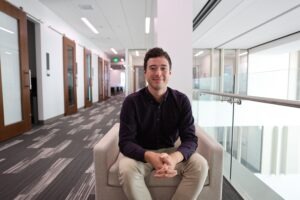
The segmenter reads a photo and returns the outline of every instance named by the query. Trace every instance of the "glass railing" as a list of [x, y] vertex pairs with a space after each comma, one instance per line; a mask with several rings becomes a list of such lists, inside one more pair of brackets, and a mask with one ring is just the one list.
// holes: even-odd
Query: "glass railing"
[[244, 73], [237, 74], [236, 76], [228, 75], [224, 74], [224, 76], [220, 77], [202, 77], [193, 79], [193, 88], [196, 90], [216, 92], [227, 93], [233, 93], [237, 94], [242, 95], [271, 98], [289, 100], [293, 100], [300, 101], [300, 69], [292, 69], [280, 69], [267, 71]]
[[224, 175], [245, 199], [265, 199], [263, 200], [289, 199], [293, 200], [300, 199], [300, 191], [298, 187], [298, 182], [300, 175], [300, 102], [294, 101], [288, 101], [284, 102], [265, 98], [241, 98], [241, 95], [228, 94], [228, 95], [198, 91], [194, 95], [199, 94], [198, 98], [193, 100], [194, 112], [197, 124], [203, 128], [208, 134], [222, 145], [224, 150], [224, 162], [223, 171]]

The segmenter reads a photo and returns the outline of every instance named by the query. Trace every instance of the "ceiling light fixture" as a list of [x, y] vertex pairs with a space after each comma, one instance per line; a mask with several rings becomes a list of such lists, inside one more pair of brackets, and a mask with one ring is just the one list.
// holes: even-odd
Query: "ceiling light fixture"
[[139, 52], [138, 51], [135, 52], [137, 57], [138, 55], [139, 57]]
[[148, 34], [150, 33], [150, 17], [146, 17], [145, 20], [145, 33]]
[[9, 30], [2, 27], [0, 27], [0, 30], [2, 30], [11, 34], [14, 34], [14, 32]]
[[113, 48], [109, 49], [115, 54], [118, 54], [118, 52]]
[[89, 30], [92, 30], [92, 32], [95, 32], [93, 33], [98, 34], [99, 33], [95, 27], [91, 24], [87, 18], [82, 17], [81, 19], [86, 25], [87, 26], [91, 29]]
[[203, 51], [200, 51], [194, 55], [196, 57], [204, 53]]

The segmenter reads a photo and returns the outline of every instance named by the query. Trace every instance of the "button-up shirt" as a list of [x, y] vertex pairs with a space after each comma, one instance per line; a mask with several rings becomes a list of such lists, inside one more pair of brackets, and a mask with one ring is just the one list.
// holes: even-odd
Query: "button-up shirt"
[[174, 147], [176, 141], [180, 136], [181, 143], [177, 149], [181, 153], [186, 161], [195, 151], [197, 147], [197, 137], [195, 133], [194, 119], [192, 115], [191, 105], [186, 95], [169, 87], [163, 97], [163, 100], [159, 103], [155, 100], [146, 87], [137, 92], [126, 97], [123, 103], [120, 115], [119, 146], [121, 152], [126, 156], [145, 163], [144, 156], [145, 150], [156, 150], [158, 149]]

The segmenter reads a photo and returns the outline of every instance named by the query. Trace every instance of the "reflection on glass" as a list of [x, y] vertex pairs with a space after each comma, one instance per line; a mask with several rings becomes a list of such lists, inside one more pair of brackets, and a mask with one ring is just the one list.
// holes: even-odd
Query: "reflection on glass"
[[73, 79], [74, 81], [73, 72], [73, 64], [74, 66], [73, 60], [73, 56], [74, 52], [72, 47], [68, 47], [67, 51], [68, 53], [67, 52], [68, 58], [67, 57], [68, 61], [68, 89], [69, 105], [74, 105], [75, 101], [74, 103], [74, 83]]
[[4, 113], [4, 126], [11, 124], [19, 122], [22, 120], [21, 95], [20, 69], [19, 50], [18, 25], [17, 20], [1, 12], [0, 13], [0, 27], [3, 27], [0, 31], [0, 64], [1, 76], [0, 78], [2, 86], [3, 107]]
[[202, 88], [200, 89], [210, 90], [210, 82], [206, 81], [201, 81], [205, 79], [207, 80], [211, 80], [207, 78], [211, 77], [211, 50], [204, 50], [194, 49], [193, 62], [193, 72], [194, 88], [197, 89]]

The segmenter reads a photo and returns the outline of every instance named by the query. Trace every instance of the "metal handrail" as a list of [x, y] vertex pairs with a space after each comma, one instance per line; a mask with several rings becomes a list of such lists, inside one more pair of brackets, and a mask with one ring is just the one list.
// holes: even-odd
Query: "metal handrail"
[[265, 97], [249, 96], [240, 95], [236, 94], [222, 93], [208, 91], [204, 90], [200, 90], [200, 95], [205, 94], [207, 94], [221, 96], [227, 97], [234, 98], [242, 100], [246, 100], [258, 102], [272, 104], [279, 105], [283, 106], [300, 108], [300, 101], [290, 100], [286, 100], [270, 98]]

